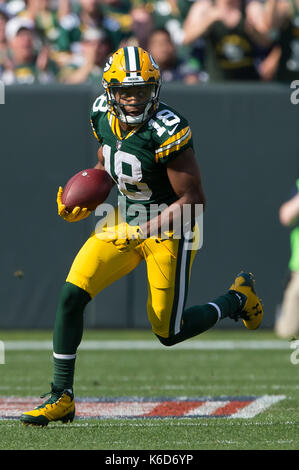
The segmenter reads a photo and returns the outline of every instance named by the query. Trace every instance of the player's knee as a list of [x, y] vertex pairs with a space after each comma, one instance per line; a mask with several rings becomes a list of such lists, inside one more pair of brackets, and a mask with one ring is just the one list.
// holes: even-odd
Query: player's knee
[[169, 347], [175, 345], [176, 343], [175, 337], [174, 336], [170, 336], [166, 338], [164, 337], [162, 337], [156, 334], [156, 336], [161, 343], [162, 344], [165, 346]]
[[75, 285], [70, 283], [65, 283], [62, 288], [60, 294], [59, 302], [59, 306], [65, 314], [70, 314], [76, 309], [80, 306], [84, 308], [91, 299], [90, 295], [87, 292]]
[[[176, 344], [175, 337], [166, 332], [168, 327], [164, 320], [160, 320], [165, 317], [163, 310], [158, 308], [154, 309], [150, 305], [150, 309], [148, 306], [149, 317], [151, 321], [152, 328], [155, 333], [156, 336], [161, 343], [165, 346], [172, 346]], [[161, 331], [161, 335], [159, 334]]]

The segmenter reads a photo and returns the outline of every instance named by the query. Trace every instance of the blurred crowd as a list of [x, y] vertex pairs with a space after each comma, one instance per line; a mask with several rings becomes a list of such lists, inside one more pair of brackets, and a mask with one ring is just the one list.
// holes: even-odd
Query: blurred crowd
[[7, 84], [58, 83], [73, 84], [99, 82], [107, 59], [118, 48], [127, 45], [138, 45], [148, 50], [160, 66], [163, 82], [180, 81], [189, 84], [211, 81], [251, 80], [288, 82], [299, 78], [299, 0], [64, 0], [0, 0], [0, 80]]

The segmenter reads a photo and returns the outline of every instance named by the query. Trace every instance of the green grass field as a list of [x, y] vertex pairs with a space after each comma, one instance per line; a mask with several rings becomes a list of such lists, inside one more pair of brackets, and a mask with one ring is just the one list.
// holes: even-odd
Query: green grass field
[[[233, 397], [248, 396], [284, 396], [281, 400], [251, 418], [207, 417], [189, 418], [141, 418], [76, 419], [70, 424], [52, 423], [45, 428], [25, 427], [16, 419], [0, 419], [0, 450], [90, 449], [123, 450], [127, 449], [218, 450], [299, 450], [299, 404], [298, 389], [299, 364], [292, 363], [290, 358], [292, 351], [288, 342], [277, 339], [273, 333], [267, 331], [249, 332], [241, 328], [233, 331], [214, 330], [197, 337], [196, 341], [215, 341], [216, 348], [198, 349], [167, 348], [147, 349], [133, 349], [136, 340], [155, 340], [150, 331], [85, 331], [83, 340], [103, 341], [112, 340], [132, 341], [132, 349], [79, 350], [75, 383], [75, 394], [78, 398], [91, 397], [214, 397], [229, 396]], [[26, 341], [51, 341], [52, 332], [28, 331], [0, 331], [0, 339], [5, 344], [5, 364], [0, 365], [0, 397], [36, 397], [50, 389], [49, 384], [52, 378], [52, 365], [51, 350], [19, 350], [13, 347], [11, 342]], [[253, 340], [257, 342], [252, 349], [237, 346]], [[219, 341], [232, 341], [232, 348], [222, 348]], [[271, 346], [264, 348], [265, 342], [271, 341]]]

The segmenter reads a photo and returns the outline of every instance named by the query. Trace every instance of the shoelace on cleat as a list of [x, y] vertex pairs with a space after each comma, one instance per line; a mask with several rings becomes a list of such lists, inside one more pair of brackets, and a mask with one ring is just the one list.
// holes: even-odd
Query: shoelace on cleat
[[52, 387], [51, 391], [45, 393], [41, 395], [40, 394], [40, 398], [44, 398], [50, 395], [50, 397], [43, 403], [35, 408], [35, 409], [39, 409], [44, 407], [48, 405], [52, 405], [50, 406], [53, 407], [53, 404], [57, 402], [61, 398], [62, 392], [54, 392]]

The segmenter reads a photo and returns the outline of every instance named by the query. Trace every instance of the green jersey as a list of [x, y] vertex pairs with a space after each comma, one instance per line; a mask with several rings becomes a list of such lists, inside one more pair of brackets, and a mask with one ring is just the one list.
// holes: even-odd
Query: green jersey
[[259, 77], [254, 64], [255, 56], [255, 45], [246, 31], [246, 18], [243, 12], [242, 16], [238, 24], [234, 27], [228, 27], [221, 21], [216, 21], [209, 29], [204, 37], [206, 45], [206, 68], [211, 81], [236, 80], [258, 80]]
[[107, 110], [106, 97], [104, 93], [96, 99], [91, 110], [91, 122], [94, 134], [98, 141], [102, 145], [105, 169], [116, 183], [124, 205], [120, 207], [122, 214], [129, 224], [142, 210], [147, 221], [156, 214], [158, 206], [169, 205], [176, 201], [178, 197], [171, 185], [167, 173], [167, 164], [184, 150], [193, 146], [191, 130], [186, 119], [166, 104], [161, 103], [151, 118], [144, 123], [135, 127], [127, 135], [122, 135], [118, 119]]

